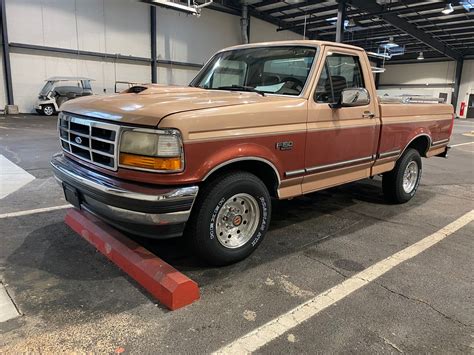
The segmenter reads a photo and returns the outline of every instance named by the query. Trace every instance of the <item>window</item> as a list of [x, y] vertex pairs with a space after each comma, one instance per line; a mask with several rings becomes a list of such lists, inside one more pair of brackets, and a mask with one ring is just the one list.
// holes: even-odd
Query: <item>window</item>
[[265, 62], [263, 68], [263, 79], [262, 86], [279, 85], [281, 89], [286, 83], [288, 89], [293, 88], [299, 93], [303, 90], [305, 79], [308, 75], [313, 63], [314, 57], [303, 57], [301, 58], [273, 59]]
[[214, 66], [214, 70], [209, 72], [207, 76], [204, 78], [203, 83], [205, 88], [215, 88], [223, 86], [242, 85], [244, 83], [247, 66], [245, 62], [231, 60], [221, 59], [216, 62]]
[[204, 89], [248, 91], [257, 91], [267, 93], [298, 96], [302, 91], [309, 75], [317, 51], [316, 48], [303, 46], [266, 46], [237, 49], [218, 53], [190, 84], [191, 86], [200, 87]]
[[339, 101], [341, 96], [342, 91], [346, 88], [364, 88], [365, 86], [362, 72], [358, 56], [354, 56], [342, 54], [334, 53], [326, 56], [326, 61], [317, 84], [314, 98], [317, 103], [335, 103]]

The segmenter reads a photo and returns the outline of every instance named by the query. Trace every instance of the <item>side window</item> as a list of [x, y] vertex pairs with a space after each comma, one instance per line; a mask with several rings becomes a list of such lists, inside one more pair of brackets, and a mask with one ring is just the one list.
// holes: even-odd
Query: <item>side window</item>
[[363, 76], [358, 56], [345, 55], [345, 54], [334, 53], [327, 56], [324, 68], [318, 81], [314, 98], [317, 103], [334, 103], [339, 101], [342, 91], [346, 88], [365, 88]]
[[331, 85], [331, 82], [329, 78], [327, 62], [326, 62], [322, 71], [319, 79], [317, 85], [315, 93], [315, 101], [319, 103], [330, 103], [334, 102], [333, 93]]

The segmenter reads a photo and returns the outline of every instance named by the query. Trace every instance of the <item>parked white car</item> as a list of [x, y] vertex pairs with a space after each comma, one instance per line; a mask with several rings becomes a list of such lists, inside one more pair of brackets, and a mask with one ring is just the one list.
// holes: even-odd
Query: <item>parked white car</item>
[[45, 84], [39, 94], [38, 99], [35, 105], [35, 108], [38, 113], [43, 115], [50, 116], [58, 112], [61, 105], [65, 102], [78, 97], [93, 95], [91, 84], [94, 79], [83, 77], [52, 77], [47, 79]]

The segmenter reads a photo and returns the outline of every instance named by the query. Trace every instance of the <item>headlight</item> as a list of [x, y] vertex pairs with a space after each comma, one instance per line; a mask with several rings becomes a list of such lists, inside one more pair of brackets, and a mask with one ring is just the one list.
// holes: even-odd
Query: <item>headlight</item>
[[140, 129], [125, 130], [122, 134], [120, 144], [120, 154], [119, 161], [121, 166], [136, 168], [143, 170], [149, 170], [157, 172], [181, 172], [184, 168], [184, 156], [181, 136], [178, 130], [170, 129], [158, 130]]

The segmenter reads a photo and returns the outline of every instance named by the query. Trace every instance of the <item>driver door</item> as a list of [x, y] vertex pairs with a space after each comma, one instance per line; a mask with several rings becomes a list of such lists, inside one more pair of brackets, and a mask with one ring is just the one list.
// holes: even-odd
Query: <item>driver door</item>
[[371, 71], [366, 58], [361, 51], [338, 48], [326, 47], [323, 56], [323, 64], [319, 69], [317, 83], [313, 97], [309, 99], [307, 145], [306, 144], [305, 164], [307, 173], [303, 180], [303, 193], [314, 191], [348, 182], [370, 177], [370, 170], [375, 158], [378, 142], [379, 122], [378, 105], [375, 97], [371, 97], [368, 105], [352, 107], [331, 108], [329, 104], [338, 102], [342, 92], [345, 88], [366, 88], [370, 94], [375, 92]]

